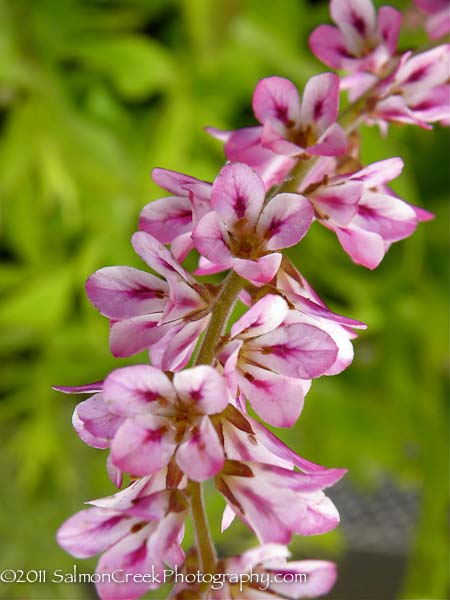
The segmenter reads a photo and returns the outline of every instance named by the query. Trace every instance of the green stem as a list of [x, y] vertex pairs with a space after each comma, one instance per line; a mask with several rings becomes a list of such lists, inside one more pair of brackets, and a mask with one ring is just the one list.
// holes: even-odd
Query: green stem
[[200, 567], [203, 573], [214, 573], [217, 560], [216, 550], [212, 540], [205, 510], [203, 495], [202, 483], [190, 481], [188, 486], [188, 490], [190, 497], [190, 505], [194, 531], [198, 553], [200, 560]]
[[230, 271], [217, 298], [211, 315], [211, 319], [203, 339], [195, 364], [211, 364], [214, 359], [216, 346], [221, 335], [227, 319], [239, 292], [243, 287], [245, 280], [233, 271]]
[[[246, 281], [233, 271], [230, 271], [215, 302], [210, 321], [202, 342], [195, 364], [212, 364], [215, 356], [215, 350], [231, 310], [239, 292]], [[212, 540], [204, 504], [202, 483], [189, 480], [188, 489], [192, 520], [201, 569], [203, 573], [214, 573], [217, 560], [216, 550]]]

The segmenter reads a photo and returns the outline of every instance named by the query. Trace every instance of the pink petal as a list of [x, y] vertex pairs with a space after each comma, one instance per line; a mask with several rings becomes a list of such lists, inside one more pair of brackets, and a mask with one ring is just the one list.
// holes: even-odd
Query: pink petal
[[168, 324], [159, 325], [160, 315], [146, 315], [113, 323], [111, 327], [109, 340], [112, 354], [116, 357], [127, 357], [147, 349], [165, 335], [170, 325]]
[[253, 169], [244, 163], [231, 163], [223, 167], [214, 182], [210, 202], [230, 232], [238, 223], [244, 227], [255, 225], [261, 211], [265, 197], [265, 187], [263, 182]]
[[232, 260], [232, 256], [228, 246], [229, 242], [228, 235], [224, 226], [217, 213], [211, 211], [201, 219], [195, 228], [192, 234], [192, 238], [197, 251], [216, 265], [220, 265], [227, 268], [231, 265]]
[[294, 143], [289, 141], [286, 138], [288, 134], [285, 127], [272, 119], [269, 119], [265, 121], [261, 138], [261, 142], [263, 147], [277, 154], [285, 155], [285, 158], [292, 156], [294, 157], [304, 152], [304, 148], [301, 147]]
[[[111, 439], [100, 436], [97, 436], [88, 431], [85, 427], [85, 423], [81, 420], [78, 414], [78, 405], [74, 411], [72, 417], [72, 425], [78, 435], [83, 442], [92, 447], [100, 449], [104, 449], [109, 448], [111, 443]], [[100, 393], [95, 395], [102, 397], [102, 394]]]
[[108, 376], [104, 383], [104, 397], [107, 404], [117, 415], [132, 416], [153, 410], [161, 399], [166, 403], [174, 402], [175, 392], [171, 382], [161, 370], [149, 365], [134, 365], [117, 369]]
[[[177, 327], [176, 333], [168, 341], [167, 346], [162, 352], [160, 359], [160, 368], [174, 372], [183, 369], [189, 361], [194, 351], [201, 334], [208, 324], [209, 316], [190, 322], [181, 322]], [[151, 347], [150, 354], [153, 362], [154, 353]]]
[[171, 243], [173, 239], [177, 236], [192, 230], [192, 208], [188, 197], [178, 196], [156, 200], [146, 205], [140, 213], [139, 222], [139, 229], [148, 233], [164, 244]]
[[331, 68], [338, 69], [344, 68], [344, 60], [351, 58], [346, 48], [346, 43], [342, 34], [336, 27], [328, 25], [321, 25], [312, 32], [309, 38], [309, 45], [313, 53], [318, 59]]
[[336, 227], [335, 231], [340, 243], [345, 251], [352, 259], [355, 263], [360, 264], [370, 269], [376, 268], [384, 257], [385, 251], [385, 246], [382, 237], [378, 234], [366, 231], [351, 225], [345, 229]]
[[90, 393], [101, 392], [103, 387], [103, 381], [99, 381], [94, 383], [77, 386], [52, 386], [52, 389], [68, 394], [83, 394]]
[[224, 455], [221, 443], [212, 423], [209, 418], [205, 416], [200, 423], [191, 433], [187, 440], [182, 443], [178, 448], [176, 455], [176, 459], [179, 466], [186, 475], [193, 481], [201, 481], [212, 478], [223, 468], [224, 460]]
[[308, 81], [305, 87], [302, 99], [301, 108], [301, 117], [302, 127], [312, 126], [318, 137], [322, 133], [331, 125], [336, 122], [339, 108], [339, 79], [337, 75], [330, 73], [324, 73], [313, 77]]
[[244, 363], [241, 367], [241, 377], [239, 377], [239, 387], [246, 397], [259, 417], [270, 425], [277, 427], [292, 427], [299, 417], [303, 407], [304, 388], [302, 380], [284, 376]]
[[204, 185], [211, 186], [208, 183], [193, 177], [171, 170], [160, 168], [154, 168], [152, 172], [152, 180], [159, 185], [159, 186], [175, 196], [184, 196], [188, 198], [189, 194], [186, 186], [193, 185]]
[[181, 401], [188, 407], [195, 408], [197, 413], [206, 414], [213, 414], [222, 412], [226, 407], [228, 403], [228, 395], [225, 381], [218, 371], [212, 367], [207, 365], [202, 365], [179, 372], [174, 375], [173, 384]]
[[376, 22], [376, 16], [374, 7], [371, 0], [331, 0], [330, 8], [331, 16], [343, 34], [348, 48], [354, 53], [359, 53], [363, 48], [365, 41], [369, 39], [375, 28]]
[[197, 290], [183, 279], [176, 275], [169, 276], [168, 274], [167, 279], [169, 286], [169, 298], [166, 304], [163, 315], [160, 322], [161, 324], [171, 322], [188, 316], [195, 312], [205, 309], [209, 305], [198, 291], [202, 287], [197, 284]]
[[323, 156], [335, 156], [344, 154], [346, 151], [348, 146], [345, 134], [341, 127], [335, 123], [330, 126], [321, 136], [318, 140], [316, 144], [307, 148], [307, 152], [312, 155]]
[[266, 241], [265, 246], [267, 250], [277, 250], [295, 245], [302, 239], [307, 232], [312, 222], [314, 214], [313, 209], [309, 201], [305, 198], [297, 194], [287, 193], [281, 193], [273, 197], [266, 206], [262, 212], [258, 222], [256, 232], [258, 236]]
[[222, 272], [228, 268], [222, 265], [215, 264], [204, 257], [200, 256], [197, 269], [194, 271], [194, 275], [209, 275], [218, 273]]
[[99, 393], [80, 403], [75, 409], [78, 417], [83, 424], [84, 429], [95, 437], [105, 441], [106, 443], [111, 441], [123, 420], [121, 417], [111, 412], [104, 399], [104, 394]]
[[392, 158], [376, 162], [352, 174], [349, 179], [355, 182], [362, 182], [366, 188], [373, 188], [385, 184], [399, 176], [403, 170], [404, 164], [403, 160], [399, 157]]
[[192, 282], [194, 281], [190, 275], [174, 258], [170, 251], [156, 239], [152, 236], [144, 231], [133, 233], [132, 240], [132, 245], [137, 254], [156, 272], [164, 276], [177, 274], [187, 281]]
[[337, 509], [331, 500], [321, 492], [317, 492], [308, 499], [307, 512], [297, 533], [304, 535], [320, 535], [334, 529], [339, 523], [340, 519], [339, 514]]
[[104, 550], [117, 542], [129, 533], [131, 527], [136, 523], [136, 519], [129, 519], [116, 511], [99, 508], [91, 508], [77, 513], [64, 522], [57, 532], [57, 540], [59, 545], [72, 555], [78, 558], [88, 558]]
[[363, 192], [363, 186], [358, 182], [350, 181], [341, 185], [334, 185], [327, 187], [322, 187], [312, 194], [311, 199], [317, 212], [318, 218], [327, 220], [332, 219], [337, 225], [344, 226], [348, 224], [358, 211], [358, 204]]
[[256, 286], [259, 287], [269, 282], [276, 274], [281, 263], [282, 255], [278, 253], [273, 253], [254, 260], [249, 260], [234, 258], [232, 265], [233, 269], [242, 277], [246, 279]]
[[[130, 534], [101, 557], [95, 572], [100, 575], [100, 582], [96, 584], [96, 589], [101, 600], [133, 600], [141, 597], [148, 589], [158, 587], [160, 584], [136, 578], [132, 575], [151, 573], [162, 576], [163, 565], [161, 557], [155, 560], [155, 556], [150, 553], [148, 547], [148, 539], [154, 525], [151, 524]], [[106, 576], [114, 572], [117, 576], [113, 578]], [[128, 583], [125, 574], [129, 574]]]
[[122, 470], [136, 476], [149, 475], [155, 473], [168, 464], [176, 448], [172, 432], [167, 430], [167, 427], [162, 419], [153, 417], [149, 415], [141, 415], [125, 421], [116, 434], [111, 446], [111, 455], [113, 463]]
[[377, 22], [380, 35], [385, 44], [392, 55], [396, 52], [397, 48], [398, 40], [402, 22], [402, 14], [397, 10], [390, 6], [381, 6], [378, 12]]
[[332, 562], [317, 560], [304, 560], [302, 561], [291, 561], [274, 568], [272, 565], [268, 568], [269, 572], [296, 574], [306, 574], [306, 581], [300, 581], [296, 582], [289, 579], [284, 583], [271, 582], [270, 589], [286, 597], [295, 600], [298, 598], [314, 598], [328, 594], [334, 585], [337, 577], [337, 572], [336, 565]]
[[284, 78], [275, 76], [266, 78], [259, 81], [255, 89], [253, 97], [253, 109], [256, 117], [262, 125], [266, 120], [271, 119], [278, 121], [286, 126], [289, 122], [298, 123], [300, 116], [300, 102], [298, 92], [296, 86], [290, 81]]
[[119, 320], [130, 318], [141, 315], [162, 312], [168, 293], [168, 287], [165, 281], [150, 274], [131, 267], [107, 267], [99, 270], [89, 277], [86, 283], [86, 292], [91, 303], [104, 315], [112, 319]]
[[182, 234], [173, 239], [171, 246], [171, 251], [174, 257], [177, 261], [181, 262], [185, 259], [188, 254], [194, 247], [192, 240], [192, 231], [187, 232], [189, 233]]
[[238, 336], [242, 339], [252, 338], [274, 330], [282, 323], [289, 310], [288, 306], [285, 300], [280, 296], [272, 294], [268, 294], [257, 302], [237, 321], [232, 325], [231, 332], [232, 337]]
[[112, 462], [110, 453], [106, 462], [106, 468], [108, 476], [111, 482], [118, 488], [122, 487], [123, 481], [123, 475], [122, 471], [115, 466]]
[[426, 31], [429, 36], [431, 40], [437, 40], [447, 34], [450, 30], [450, 14], [448, 6], [444, 6], [442, 10], [438, 13], [433, 15], [427, 20], [426, 27]]
[[389, 195], [371, 192], [367, 192], [363, 197], [360, 204], [358, 213], [353, 222], [356, 227], [379, 234], [386, 242], [397, 241], [409, 236], [415, 231], [417, 224], [417, 219], [416, 214], [412, 207], [405, 202], [399, 199]]
[[323, 330], [308, 324], [296, 323], [277, 329], [254, 340], [248, 340], [245, 345], [245, 358], [251, 360], [263, 367], [287, 376], [308, 379], [322, 375], [334, 364], [338, 351], [337, 347], [330, 336]]

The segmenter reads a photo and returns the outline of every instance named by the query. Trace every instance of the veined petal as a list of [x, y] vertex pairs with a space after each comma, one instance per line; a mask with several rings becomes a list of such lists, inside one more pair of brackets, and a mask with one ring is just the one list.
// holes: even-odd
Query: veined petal
[[121, 469], [135, 476], [143, 476], [155, 473], [168, 464], [175, 450], [176, 446], [172, 431], [168, 430], [164, 420], [150, 415], [140, 415], [133, 418], [127, 419], [118, 430], [111, 445], [111, 455], [113, 463]]
[[203, 414], [213, 414], [218, 413], [225, 409], [228, 403], [228, 395], [225, 381], [218, 371], [212, 367], [207, 365], [200, 365], [193, 368], [178, 372], [174, 375], [173, 384], [181, 401], [188, 407], [195, 407], [197, 411]]
[[417, 219], [416, 214], [412, 207], [405, 202], [399, 199], [389, 195], [371, 192], [367, 192], [363, 197], [360, 203], [358, 213], [353, 221], [354, 225], [364, 230], [379, 234], [385, 241], [390, 242], [406, 238], [415, 231], [417, 224]]
[[315, 492], [308, 498], [306, 515], [302, 521], [301, 526], [297, 533], [304, 535], [319, 535], [332, 530], [339, 524], [340, 520], [339, 512], [334, 504], [326, 495], [321, 492]]
[[281, 263], [282, 255], [278, 253], [272, 253], [259, 258], [255, 260], [250, 260], [234, 258], [232, 264], [233, 270], [257, 287], [259, 287], [269, 282], [276, 274]]
[[[95, 573], [99, 575], [99, 581], [96, 585], [96, 589], [101, 600], [134, 600], [140, 598], [148, 589], [158, 587], [160, 583], [151, 583], [138, 577], [134, 582], [132, 575], [150, 573], [154, 572], [156, 576], [162, 575], [163, 567], [163, 558], [159, 556], [157, 561], [148, 548], [149, 538], [155, 526], [154, 524], [149, 524], [132, 532], [100, 557]], [[112, 578], [105, 576], [114, 572], [118, 577]], [[122, 582], [120, 573], [129, 575], [128, 580], [124, 577]]]
[[[183, 369], [189, 361], [195, 348], [201, 334], [206, 327], [210, 318], [209, 315], [204, 318], [189, 322], [181, 322], [176, 328], [176, 333], [167, 340], [167, 348], [158, 348], [161, 353], [160, 357], [160, 368], [174, 372]], [[153, 348], [150, 348], [150, 356], [153, 362], [154, 357]]]
[[307, 83], [304, 90], [301, 106], [301, 119], [302, 127], [311, 126], [316, 133], [317, 137], [327, 129], [331, 125], [336, 122], [339, 108], [339, 77], [332, 73], [324, 73], [312, 77]]
[[259, 219], [256, 232], [259, 237], [266, 240], [265, 247], [269, 250], [277, 250], [292, 246], [299, 242], [307, 232], [312, 222], [314, 214], [313, 209], [309, 201], [299, 194], [285, 193], [281, 193], [272, 198], [263, 210]]
[[345, 134], [342, 128], [336, 123], [329, 126], [315, 144], [307, 148], [307, 152], [312, 155], [323, 156], [336, 156], [344, 154], [346, 151], [348, 146]]
[[150, 411], [157, 405], [160, 400], [170, 404], [175, 398], [175, 391], [172, 384], [164, 372], [150, 365], [134, 365], [117, 369], [106, 378], [104, 385], [104, 397], [107, 404], [117, 415], [131, 416]]
[[125, 357], [133, 355], [147, 349], [165, 335], [170, 325], [166, 324], [159, 325], [160, 318], [159, 314], [141, 316], [116, 322], [111, 325], [109, 341], [112, 354], [116, 357]]
[[338, 69], [344, 68], [344, 61], [351, 59], [351, 56], [346, 48], [346, 43], [342, 34], [336, 27], [329, 25], [321, 25], [312, 32], [309, 38], [309, 45], [313, 53], [318, 59], [331, 68]]
[[298, 91], [295, 85], [290, 80], [277, 76], [263, 79], [259, 81], [255, 89], [253, 97], [253, 109], [256, 117], [263, 125], [266, 120], [271, 119], [278, 121], [284, 125], [298, 123], [300, 118], [300, 101]]
[[331, 219], [337, 224], [341, 226], [347, 225], [356, 214], [358, 210], [358, 204], [363, 193], [363, 185], [356, 181], [350, 181], [340, 185], [325, 186], [320, 188], [311, 195], [311, 200], [316, 210], [318, 218], [327, 220]]
[[83, 424], [85, 430], [97, 438], [106, 442], [110, 442], [113, 438], [118, 428], [123, 421], [122, 417], [112, 413], [104, 399], [104, 394], [99, 393], [78, 404], [75, 410], [79, 419]]
[[222, 446], [216, 431], [212, 423], [208, 417], [204, 416], [200, 422], [191, 432], [189, 437], [178, 448], [176, 455], [176, 460], [179, 466], [186, 475], [193, 481], [201, 481], [212, 478], [223, 468], [224, 460], [224, 455]]
[[142, 210], [139, 217], [139, 229], [150, 234], [159, 241], [164, 244], [171, 243], [174, 238], [182, 234], [192, 230], [192, 208], [189, 198], [184, 196], [175, 196], [160, 199], [149, 203]]
[[375, 8], [370, 0], [331, 0], [330, 8], [331, 16], [343, 34], [348, 48], [353, 52], [357, 54], [362, 50], [365, 42], [372, 34], [376, 25], [376, 19]]
[[184, 196], [189, 197], [189, 192], [185, 190], [187, 185], [205, 185], [210, 186], [211, 184], [197, 178], [174, 171], [161, 168], [154, 168], [152, 171], [152, 178], [155, 183], [170, 193], [176, 196]]
[[300, 323], [296, 323], [286, 326], [252, 340], [248, 340], [244, 347], [245, 351], [242, 357], [265, 368], [290, 377], [297, 377], [303, 379], [310, 379], [324, 374], [335, 362], [338, 351], [336, 344], [326, 332], [312, 325]]
[[285, 126], [272, 119], [269, 119], [265, 121], [261, 138], [261, 143], [263, 147], [271, 151], [271, 152], [289, 157], [297, 156], [305, 151], [303, 148], [292, 142], [286, 139], [287, 132]]
[[363, 230], [351, 224], [349, 227], [345, 228], [336, 227], [334, 230], [342, 247], [355, 263], [360, 264], [370, 269], [375, 269], [379, 264], [383, 258], [385, 253], [385, 245], [382, 238], [379, 234]]
[[116, 511], [99, 508], [91, 508], [77, 513], [65, 521], [59, 529], [57, 535], [58, 544], [74, 557], [81, 558], [88, 558], [104, 550], [117, 542], [129, 533], [130, 528], [138, 521], [121, 514]]
[[381, 6], [378, 12], [377, 20], [379, 35], [386, 45], [389, 51], [393, 56], [397, 49], [398, 39], [402, 22], [402, 14], [397, 10], [390, 6]]
[[[207, 308], [207, 303], [198, 291], [192, 286], [179, 276], [173, 275], [167, 277], [169, 292], [169, 297], [164, 310], [160, 323], [166, 323], [175, 321], [197, 311]], [[202, 288], [198, 284], [197, 289]]]
[[399, 176], [403, 170], [404, 164], [403, 160], [399, 157], [394, 157], [392, 158], [375, 162], [360, 170], [350, 175], [348, 179], [350, 181], [363, 183], [366, 188], [371, 188], [383, 185]]
[[247, 364], [241, 364], [239, 382], [239, 387], [246, 397], [259, 417], [270, 425], [277, 427], [292, 427], [300, 415], [303, 407], [304, 389], [302, 380], [285, 376]]
[[238, 336], [242, 339], [252, 338], [274, 330], [282, 323], [289, 310], [289, 308], [285, 300], [280, 296], [272, 294], [268, 294], [255, 303], [241, 318], [232, 325], [231, 332], [232, 337]]
[[162, 312], [168, 293], [168, 286], [165, 281], [150, 274], [131, 267], [119, 266], [102, 268], [89, 277], [86, 283], [86, 292], [91, 303], [104, 315], [115, 320], [126, 319], [141, 315]]
[[173, 239], [171, 243], [171, 251], [174, 257], [177, 261], [181, 262], [185, 259], [188, 254], [194, 247], [192, 239], [192, 231], [188, 232], [180, 235]]
[[227, 269], [231, 264], [232, 260], [232, 256], [228, 246], [229, 242], [228, 235], [224, 225], [220, 219], [218, 214], [212, 211], [203, 217], [196, 226], [192, 234], [192, 238], [195, 246], [199, 253], [216, 265], [225, 266]]
[[232, 231], [238, 224], [245, 228], [255, 225], [261, 211], [265, 197], [265, 187], [263, 182], [253, 169], [244, 163], [232, 163], [224, 166], [215, 180], [212, 189], [211, 202], [215, 210], [227, 227], [228, 231]]
[[328, 561], [314, 560], [304, 560], [302, 561], [290, 561], [286, 563], [273, 566], [268, 564], [267, 570], [270, 572], [295, 574], [297, 573], [306, 574], [306, 581], [300, 581], [296, 582], [294, 578], [289, 578], [288, 582], [281, 583], [271, 582], [270, 589], [283, 596], [295, 600], [298, 598], [314, 598], [325, 595], [330, 591], [335, 583], [337, 576], [336, 564]]
[[59, 391], [66, 394], [85, 394], [90, 393], [101, 392], [103, 387], [103, 381], [99, 381], [94, 383], [77, 386], [51, 386], [55, 391]]
[[133, 234], [132, 239], [132, 245], [137, 254], [156, 272], [164, 276], [176, 274], [180, 275], [184, 279], [192, 283], [195, 281], [192, 277], [174, 258], [168, 249], [159, 241], [149, 234], [143, 231], [140, 231]]

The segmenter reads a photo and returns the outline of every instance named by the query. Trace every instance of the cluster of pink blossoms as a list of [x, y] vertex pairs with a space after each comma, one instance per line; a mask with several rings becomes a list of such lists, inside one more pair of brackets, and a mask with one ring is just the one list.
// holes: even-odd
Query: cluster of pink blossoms
[[[286, 562], [292, 535], [320, 535], [338, 526], [339, 513], [324, 491], [342, 477], [346, 469], [324, 468], [297, 455], [264, 426], [292, 427], [299, 417], [313, 378], [341, 373], [353, 360], [352, 339], [364, 324], [332, 312], [281, 250], [297, 245], [316, 222], [332, 231], [351, 260], [373, 270], [381, 261], [392, 243], [411, 235], [420, 221], [431, 219], [431, 214], [398, 198], [387, 184], [402, 172], [403, 160], [394, 157], [366, 166], [360, 164], [357, 128], [362, 123], [409, 123], [424, 127], [449, 121], [447, 44], [417, 54], [396, 52], [402, 14], [390, 7], [381, 7], [377, 16], [370, 0], [331, 0], [331, 14], [336, 26], [322, 25], [310, 35], [311, 50], [328, 66], [348, 72], [344, 80], [332, 73], [318, 74], [307, 83], [301, 98], [293, 83], [280, 77], [269, 77], [257, 83], [252, 103], [259, 126], [229, 132], [209, 131], [225, 142], [226, 164], [212, 183], [164, 169], [154, 169], [152, 178], [171, 195], [144, 206], [131, 244], [152, 272], [123, 266], [101, 268], [88, 279], [86, 289], [91, 303], [110, 320], [110, 348], [115, 357], [128, 357], [148, 350], [149, 363], [115, 369], [101, 382], [77, 387], [58, 387], [62, 392], [92, 394], [75, 408], [73, 424], [82, 441], [95, 448], [110, 449], [106, 467], [113, 483], [120, 488], [127, 474], [130, 482], [115, 495], [90, 502], [92, 506], [68, 519], [57, 532], [59, 545], [78, 558], [99, 554], [97, 591], [103, 600], [138, 598], [160, 584], [166, 571], [177, 568], [187, 576], [199, 569], [211, 576], [207, 582], [175, 583], [171, 599], [201, 598], [213, 600], [316, 597], [328, 593], [337, 577], [333, 563], [317, 560]], [[259, 538], [260, 546], [237, 557], [218, 559], [210, 538], [202, 502], [201, 483], [211, 479], [225, 501], [222, 531], [237, 517]], [[182, 545], [185, 520], [191, 513], [198, 547], [185, 555]], [[192, 250], [199, 255], [198, 269], [192, 275], [181, 264]], [[254, 578], [242, 584], [242, 575], [250, 572], [268, 576], [269, 585], [263, 590]], [[349, 90], [350, 105], [343, 117], [339, 115], [340, 88]], [[222, 283], [215, 285], [199, 277], [229, 271]], [[214, 574], [228, 574], [221, 586], [211, 584]], [[429, 13], [442, 3], [416, 3]], [[242, 316], [232, 323], [232, 308], [238, 303]]]

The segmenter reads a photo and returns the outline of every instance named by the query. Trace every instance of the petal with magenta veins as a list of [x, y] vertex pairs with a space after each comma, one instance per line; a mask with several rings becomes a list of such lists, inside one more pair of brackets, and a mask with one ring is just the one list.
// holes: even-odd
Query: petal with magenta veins
[[277, 250], [293, 246], [299, 242], [306, 234], [312, 222], [314, 214], [313, 209], [309, 201], [299, 194], [285, 193], [275, 195], [264, 208], [259, 219], [256, 232], [259, 237], [265, 240], [265, 248], [269, 250]]
[[216, 369], [208, 365], [200, 365], [193, 368], [178, 372], [174, 375], [173, 384], [182, 403], [188, 407], [195, 407], [197, 412], [204, 414], [213, 414], [222, 412], [226, 407], [228, 403], [228, 395], [225, 380]]
[[312, 155], [323, 156], [336, 156], [345, 154], [348, 146], [345, 134], [342, 128], [336, 123], [327, 128], [314, 145], [308, 147], [307, 152]]
[[[162, 353], [160, 360], [161, 368], [167, 370], [174, 372], [182, 369], [187, 365], [198, 342], [200, 335], [206, 327], [210, 317], [208, 316], [198, 320], [185, 323], [184, 321], [180, 323], [175, 334], [168, 342], [167, 347]], [[150, 356], [153, 356], [151, 348], [150, 350]]]
[[234, 271], [257, 287], [259, 287], [271, 281], [276, 274], [281, 263], [282, 255], [279, 253], [273, 253], [261, 257], [255, 260], [250, 260], [234, 258], [232, 264]]
[[127, 472], [134, 476], [141, 476], [150, 475], [158, 471], [168, 464], [176, 448], [173, 432], [168, 429], [164, 420], [150, 415], [140, 415], [133, 418], [127, 419], [118, 430], [111, 445], [111, 455], [113, 463], [122, 470]]
[[271, 119], [265, 121], [261, 138], [261, 143], [263, 147], [271, 151], [271, 152], [289, 157], [293, 157], [305, 152], [304, 148], [286, 139], [288, 133], [283, 125]]
[[57, 537], [58, 544], [71, 555], [80, 558], [87, 558], [99, 553], [119, 541], [129, 533], [131, 527], [136, 523], [138, 519], [131, 519], [115, 511], [101, 508], [91, 508], [77, 513], [65, 521], [58, 530]]
[[400, 240], [406, 238], [414, 232], [417, 226], [417, 217], [415, 212], [412, 207], [405, 202], [393, 196], [379, 193], [370, 192], [366, 192], [361, 200], [358, 213], [353, 221], [354, 225], [360, 228], [380, 235], [384, 241], [391, 242]]
[[338, 181], [345, 179], [349, 181], [363, 183], [366, 188], [371, 188], [383, 185], [399, 176], [403, 170], [404, 164], [403, 160], [399, 157], [392, 157], [394, 158], [387, 159], [373, 163], [349, 176], [338, 177]]
[[211, 203], [215, 210], [227, 227], [228, 231], [232, 231], [236, 226], [250, 228], [256, 224], [265, 199], [265, 187], [263, 182], [254, 170], [244, 163], [230, 163], [223, 167], [212, 185]]
[[90, 384], [86, 384], [78, 386], [51, 386], [55, 391], [59, 391], [66, 394], [85, 394], [90, 393], [101, 392], [103, 388], [103, 381], [98, 381], [100, 382], [95, 382]]
[[220, 266], [227, 268], [231, 265], [233, 258], [229, 248], [229, 240], [227, 231], [218, 214], [214, 212], [210, 212], [201, 219], [195, 228], [192, 234], [192, 238], [195, 246], [199, 253], [213, 263]]
[[258, 82], [253, 95], [253, 107], [254, 113], [259, 122], [263, 124], [269, 119], [272, 119], [286, 125], [298, 123], [300, 118], [300, 101], [298, 91], [295, 85], [289, 80], [285, 78], [275, 76], [262, 79]]
[[339, 108], [339, 77], [331, 73], [323, 73], [315, 76], [309, 79], [304, 89], [301, 106], [301, 119], [302, 127], [311, 126], [317, 137], [331, 125], [336, 122]]
[[85, 430], [97, 438], [106, 442], [110, 442], [113, 438], [118, 428], [123, 421], [123, 418], [111, 412], [110, 408], [105, 401], [103, 393], [99, 393], [78, 404], [75, 410], [79, 419], [83, 424]]
[[271, 582], [270, 589], [284, 597], [295, 600], [299, 598], [315, 598], [326, 595], [331, 590], [335, 583], [337, 578], [337, 571], [336, 566], [333, 562], [318, 560], [304, 560], [300, 561], [292, 561], [285, 563], [279, 563], [274, 566], [271, 564], [265, 568], [270, 572], [293, 574], [305, 574], [307, 579], [297, 578], [289, 576], [284, 583]]
[[185, 441], [181, 443], [177, 450], [176, 457], [177, 464], [190, 479], [197, 482], [206, 480], [212, 478], [223, 468], [224, 462], [224, 454], [222, 446], [217, 433], [212, 423], [208, 417], [204, 416], [198, 425], [194, 427]]
[[304, 389], [302, 380], [285, 376], [247, 364], [241, 364], [239, 382], [239, 387], [259, 417], [270, 425], [277, 427], [292, 427], [299, 417], [303, 407]]
[[358, 54], [363, 50], [365, 43], [371, 36], [375, 29], [376, 23], [376, 18], [375, 9], [371, 0], [331, 0], [330, 10], [333, 21], [337, 24], [343, 35], [346, 41], [347, 46], [353, 53]]
[[343, 35], [336, 27], [329, 25], [319, 25], [311, 34], [309, 38], [309, 45], [312, 52], [318, 59], [328, 66], [335, 69], [340, 69], [344, 68], [345, 62], [351, 58], [346, 48], [346, 44]]
[[206, 308], [207, 304], [203, 297], [189, 284], [185, 280], [178, 276], [168, 274], [167, 279], [169, 289], [168, 300], [165, 307], [163, 315], [160, 321], [161, 324], [175, 321], [188, 315]]
[[149, 365], [133, 365], [114, 370], [105, 380], [103, 393], [106, 404], [118, 415], [125, 416], [132, 416], [154, 410], [160, 401], [166, 404], [175, 401], [175, 391], [171, 382], [163, 371]]
[[357, 213], [358, 209], [358, 204], [363, 193], [363, 185], [356, 181], [350, 181], [339, 185], [334, 185], [322, 187], [311, 195], [311, 200], [317, 212], [318, 218], [327, 220], [330, 219], [340, 226], [346, 226]]
[[363, 230], [351, 224], [349, 227], [345, 228], [336, 227], [334, 230], [343, 249], [352, 259], [355, 263], [360, 264], [370, 269], [374, 269], [379, 265], [383, 258], [385, 253], [385, 245], [382, 238], [379, 234]]
[[274, 330], [282, 323], [289, 310], [287, 303], [280, 295], [268, 294], [259, 300], [237, 321], [232, 325], [231, 332], [232, 337], [238, 336], [242, 339], [252, 338]]
[[378, 12], [377, 21], [379, 35], [386, 45], [391, 55], [395, 54], [397, 48], [398, 40], [402, 22], [402, 14], [394, 8], [390, 6], [381, 6]]
[[206, 182], [185, 174], [170, 170], [161, 168], [154, 168], [152, 171], [152, 178], [155, 183], [170, 193], [176, 196], [187, 196], [189, 195], [186, 189], [186, 185], [202, 185], [211, 186]]
[[116, 357], [128, 357], [146, 350], [159, 340], [166, 334], [170, 324], [159, 324], [161, 314], [154, 315], [145, 315], [112, 323], [109, 338], [110, 346], [112, 354]]
[[192, 208], [189, 198], [185, 196], [175, 196], [160, 199], [149, 203], [142, 210], [139, 217], [139, 229], [148, 233], [165, 245], [171, 242], [177, 236], [192, 230]]
[[252, 340], [248, 340], [245, 346], [244, 358], [252, 361], [262, 367], [290, 377], [297, 377], [303, 379], [310, 379], [324, 374], [334, 363], [337, 357], [338, 349], [331, 337], [323, 329], [307, 324], [295, 323], [281, 328]]
[[119, 266], [117, 267], [107, 267], [97, 271], [89, 277], [86, 283], [86, 292], [91, 303], [104, 315], [115, 320], [121, 320], [147, 314], [162, 312], [168, 293], [168, 286], [166, 282], [158, 277], [131, 267]]
[[180, 262], [184, 261], [189, 252], [195, 247], [192, 240], [192, 231], [189, 231], [174, 238], [171, 244], [171, 251], [175, 259]]
[[132, 239], [132, 244], [135, 251], [154, 271], [164, 276], [177, 274], [190, 283], [195, 283], [194, 279], [175, 259], [169, 250], [155, 238], [142, 230], [133, 234]]

